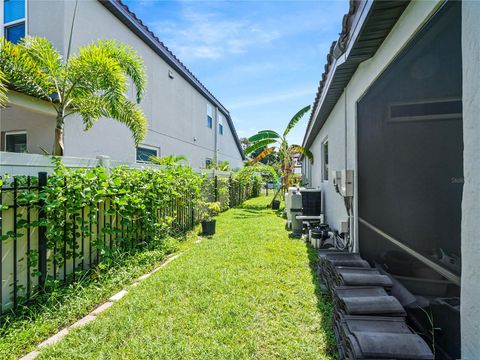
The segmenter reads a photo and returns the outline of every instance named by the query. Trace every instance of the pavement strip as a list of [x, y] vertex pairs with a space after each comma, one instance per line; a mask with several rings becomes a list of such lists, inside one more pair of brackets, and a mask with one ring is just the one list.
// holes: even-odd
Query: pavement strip
[[[121, 290], [121, 291], [109, 298], [109, 300], [98, 307], [87, 315], [68, 327], [61, 330], [57, 333], [44, 341], [38, 345], [38, 349], [31, 352], [21, 358], [20, 360], [33, 360], [41, 353], [38, 351], [47, 346], [53, 345], [65, 337], [71, 329], [83, 326], [95, 320], [97, 315], [98, 315], [112, 306], [116, 302], [125, 296], [129, 292], [125, 289]], [[149, 277], [154, 273], [158, 271], [185, 253], [188, 249], [177, 254], [167, 257], [165, 261], [149, 272], [141, 276], [129, 286], [137, 286], [139, 282]], [[195, 243], [201, 242], [203, 238], [199, 238]]]

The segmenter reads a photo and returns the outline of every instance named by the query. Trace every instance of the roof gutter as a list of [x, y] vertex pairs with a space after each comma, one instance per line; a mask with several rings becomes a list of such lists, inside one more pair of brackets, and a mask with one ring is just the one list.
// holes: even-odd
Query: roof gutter
[[245, 159], [242, 147], [229, 112], [205, 87], [186, 67], [172, 52], [168, 50], [152, 32], [135, 17], [133, 13], [129, 11], [127, 7], [118, 0], [97, 0], [126, 26], [140, 38], [166, 62], [170, 66], [176, 71], [190, 84], [222, 112], [225, 116], [230, 128], [236, 144], [242, 158]]
[[[358, 11], [359, 15], [354, 18], [351, 29], [347, 41], [341, 38], [331, 50], [330, 56], [333, 56], [333, 61], [326, 75], [325, 82], [320, 84], [321, 93], [317, 95], [311, 117], [303, 141], [303, 146], [309, 148], [313, 142], [356, 70], [359, 64], [373, 56], [403, 12], [408, 4], [409, 0], [388, 1], [368, 0], [360, 4]], [[371, 33], [376, 34], [372, 41]], [[346, 43], [345, 51], [341, 52]]]

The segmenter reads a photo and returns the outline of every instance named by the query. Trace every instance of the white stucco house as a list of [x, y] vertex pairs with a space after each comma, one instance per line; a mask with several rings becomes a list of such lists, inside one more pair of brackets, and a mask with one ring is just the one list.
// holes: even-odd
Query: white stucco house
[[[70, 118], [65, 124], [65, 155], [79, 157], [109, 156], [113, 159], [127, 162], [144, 161], [151, 155], [163, 156], [173, 154], [186, 156], [192, 166], [200, 168], [211, 162], [227, 160], [233, 169], [242, 166], [243, 152], [229, 112], [220, 102], [180, 60], [119, 0], [80, 0], [78, 6], [73, 35], [72, 50], [100, 39], [115, 39], [134, 48], [143, 59], [147, 70], [148, 84], [145, 97], [140, 105], [149, 121], [148, 133], [142, 144], [136, 149], [129, 130], [125, 126], [110, 119], [103, 119], [96, 123], [91, 130], [84, 132], [81, 119]], [[45, 37], [51, 41], [61, 53], [65, 54], [67, 49], [75, 1], [63, 0], [0, 0], [0, 35], [14, 42], [26, 35]], [[0, 111], [1, 151], [42, 153], [42, 148], [51, 150], [54, 137], [55, 118], [51, 108], [47, 103], [18, 93], [9, 92], [9, 105]]]
[[[340, 222], [349, 220], [352, 249], [371, 261], [383, 266], [426, 306], [435, 324], [436, 357], [442, 359], [480, 359], [480, 353], [480, 214], [480, 47], [480, 1], [393, 1], [361, 0], [350, 2], [350, 12], [345, 16], [340, 37], [332, 46], [313, 106], [303, 143], [314, 155], [314, 162], [303, 161], [303, 181], [309, 187], [322, 189], [326, 221], [332, 228], [339, 229]], [[419, 332], [428, 331], [424, 313], [415, 309], [409, 312], [409, 322]], [[352, 191], [340, 189], [344, 178]], [[353, 206], [348, 214], [346, 208], [350, 202]]]

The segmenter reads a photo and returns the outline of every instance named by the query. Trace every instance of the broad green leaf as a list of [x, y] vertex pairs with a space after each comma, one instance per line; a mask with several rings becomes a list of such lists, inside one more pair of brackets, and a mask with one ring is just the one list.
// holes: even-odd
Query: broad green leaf
[[266, 140], [261, 140], [255, 143], [246, 149], [244, 151], [245, 154], [249, 154], [255, 151], [268, 145], [276, 142], [278, 140], [274, 139], [264, 139]]
[[261, 131], [247, 139], [251, 142], [254, 143], [260, 140], [269, 139], [279, 139], [280, 137], [281, 136], [274, 131], [272, 130], [267, 130], [265, 131]]
[[310, 105], [308, 105], [296, 113], [290, 121], [285, 130], [283, 135], [286, 136], [290, 131], [301, 119], [310, 109]]
[[290, 150], [300, 153], [304, 155], [313, 162], [313, 155], [310, 150], [303, 147], [299, 145], [294, 144], [290, 146]]
[[257, 162], [261, 161], [261, 160], [275, 151], [275, 147], [270, 147], [261, 152], [253, 161], [254, 163]]

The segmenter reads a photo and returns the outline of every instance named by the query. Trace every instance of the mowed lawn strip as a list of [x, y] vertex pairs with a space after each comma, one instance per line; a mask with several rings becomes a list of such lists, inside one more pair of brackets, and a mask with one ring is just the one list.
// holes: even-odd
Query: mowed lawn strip
[[319, 294], [311, 268], [314, 255], [302, 241], [290, 238], [284, 228], [285, 221], [266, 207], [271, 198], [261, 197], [247, 201], [242, 207], [229, 210], [217, 217], [217, 234], [194, 247], [134, 288], [123, 299], [84, 328], [75, 329], [65, 339], [43, 351], [40, 359], [110, 359], [114, 358], [131, 359], [225, 359], [257, 358], [314, 359], [335, 357], [331, 328], [331, 305]]

